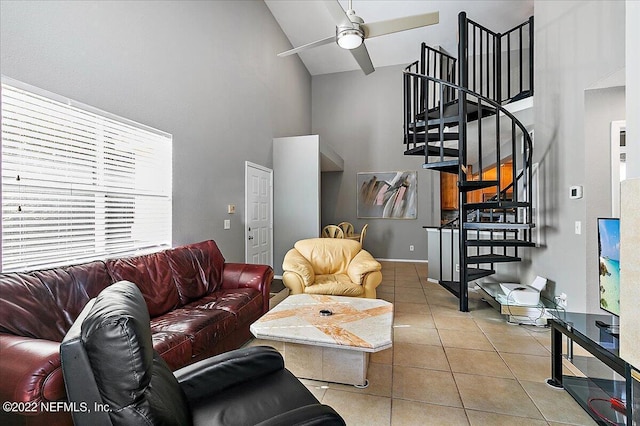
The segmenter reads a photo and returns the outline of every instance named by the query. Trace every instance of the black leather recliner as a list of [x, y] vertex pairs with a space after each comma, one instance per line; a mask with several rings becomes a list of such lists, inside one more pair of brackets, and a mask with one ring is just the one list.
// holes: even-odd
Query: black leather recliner
[[109, 286], [87, 305], [63, 340], [60, 351], [65, 384], [75, 425], [136, 425], [345, 425], [344, 421], [331, 407], [320, 404], [304, 385], [285, 368], [282, 356], [271, 347], [253, 347], [235, 350], [203, 360], [173, 372], [153, 349], [149, 316], [142, 294], [134, 284], [124, 281]]

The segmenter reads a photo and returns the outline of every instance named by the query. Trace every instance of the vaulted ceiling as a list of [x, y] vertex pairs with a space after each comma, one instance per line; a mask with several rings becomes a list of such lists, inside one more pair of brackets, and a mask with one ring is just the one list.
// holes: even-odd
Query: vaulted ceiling
[[[439, 12], [439, 24], [387, 35], [370, 39], [365, 42], [374, 66], [379, 67], [402, 64], [408, 64], [419, 59], [420, 45], [423, 41], [432, 47], [440, 46], [457, 58], [457, 15], [464, 10], [469, 18], [496, 32], [503, 32], [523, 22], [533, 15], [533, 0], [415, 0], [411, 1], [393, 0], [353, 0], [352, 6], [356, 13], [367, 23], [437, 11]], [[306, 0], [264, 0], [294, 48], [335, 34], [335, 23], [322, 1]], [[334, 42], [302, 52], [300, 57], [312, 76], [359, 69], [357, 63], [349, 52], [338, 47]], [[343, 9], [348, 10], [348, 0], [339, 0]], [[292, 60], [286, 57], [281, 60]]]

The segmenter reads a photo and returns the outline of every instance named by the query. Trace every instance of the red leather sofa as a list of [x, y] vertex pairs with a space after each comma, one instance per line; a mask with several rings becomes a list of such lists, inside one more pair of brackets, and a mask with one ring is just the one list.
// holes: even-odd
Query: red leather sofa
[[153, 347], [173, 370], [241, 346], [252, 337], [248, 326], [268, 310], [270, 287], [274, 272], [270, 266], [226, 262], [214, 241], [205, 241], [142, 256], [99, 261], [65, 267], [21, 273], [0, 274], [0, 398], [5, 403], [0, 414], [0, 425], [72, 425], [70, 407], [61, 403], [48, 404], [57, 401], [65, 401], [66, 397], [59, 352], [61, 341], [87, 302], [112, 283], [124, 280], [135, 283], [143, 294], [151, 319]]

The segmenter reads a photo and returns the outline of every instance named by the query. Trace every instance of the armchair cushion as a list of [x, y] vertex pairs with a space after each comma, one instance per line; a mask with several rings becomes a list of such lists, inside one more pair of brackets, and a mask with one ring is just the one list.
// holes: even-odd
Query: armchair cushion
[[283, 269], [286, 271], [290, 271], [296, 273], [302, 278], [303, 284], [305, 287], [313, 284], [315, 280], [315, 275], [312, 264], [295, 248], [288, 251], [285, 256], [283, 263]]
[[184, 391], [189, 401], [193, 403], [199, 400], [208, 398], [231, 387], [253, 380], [274, 372], [284, 369], [284, 362], [282, 356], [272, 347], [255, 346], [236, 350], [215, 356], [177, 370], [174, 374]]
[[351, 261], [361, 250], [361, 246], [359, 242], [351, 240], [327, 238], [314, 238], [310, 239], [301, 240], [295, 243], [294, 247], [311, 265], [315, 274], [325, 275], [328, 274], [345, 274]]
[[310, 294], [326, 294], [342, 296], [353, 296], [357, 297], [362, 295], [364, 291], [362, 285], [351, 281], [348, 275], [342, 274], [332, 274], [328, 275], [317, 275], [315, 283], [305, 289], [305, 293]]
[[321, 294], [375, 298], [377, 293], [375, 289], [382, 281], [381, 266], [367, 251], [363, 250], [360, 243], [354, 240], [325, 238], [314, 238], [297, 241], [294, 246], [285, 256], [283, 263], [283, 282], [290, 290], [292, 294]]
[[371, 254], [365, 250], [361, 250], [353, 259], [349, 265], [347, 271], [349, 278], [356, 283], [362, 284], [364, 276], [368, 273], [382, 270], [381, 269], [381, 264], [375, 260]]

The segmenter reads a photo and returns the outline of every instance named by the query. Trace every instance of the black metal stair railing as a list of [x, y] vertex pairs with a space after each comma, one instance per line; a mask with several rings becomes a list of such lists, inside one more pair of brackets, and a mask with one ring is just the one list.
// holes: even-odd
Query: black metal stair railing
[[462, 11], [459, 15], [459, 59], [467, 61], [466, 72], [460, 69], [460, 81], [467, 80], [469, 85], [461, 84], [474, 92], [494, 100], [502, 104], [533, 95], [534, 80], [533, 75], [534, 53], [533, 16], [525, 22], [503, 33], [497, 33], [466, 17], [466, 13]]
[[[457, 173], [460, 192], [458, 221], [449, 222], [443, 229], [457, 227], [459, 235], [459, 279], [454, 281], [454, 271], [451, 272], [451, 280], [444, 280], [442, 284], [460, 298], [460, 310], [468, 311], [468, 282], [495, 273], [493, 263], [520, 260], [517, 251], [519, 247], [531, 245], [532, 209], [532, 141], [526, 128], [511, 112], [495, 101], [449, 82], [413, 72], [405, 71], [404, 75], [405, 101], [405, 140], [407, 152], [421, 147], [425, 160], [423, 167], [451, 173]], [[459, 114], [447, 117], [442, 101], [437, 110], [439, 116], [418, 118], [423, 107], [422, 101], [416, 93], [430, 84], [442, 96], [445, 92], [445, 86], [460, 101], [457, 109]], [[463, 135], [460, 129], [466, 129], [469, 112], [467, 106], [474, 105], [478, 126], [482, 121], [485, 129], [492, 125], [496, 136], [487, 142], [480, 129], [477, 135]], [[469, 165], [482, 164], [492, 157], [491, 164], [496, 166], [497, 179], [485, 180], [479, 172], [477, 179], [472, 178]], [[488, 209], [500, 219], [486, 223], [474, 223], [469, 220], [469, 212], [481, 208]], [[473, 191], [495, 186], [497, 192], [490, 198], [479, 203], [470, 203], [467, 195]], [[511, 185], [500, 187], [500, 166], [508, 161], [512, 164]], [[481, 241], [481, 230], [487, 231], [489, 244]], [[490, 264], [489, 268], [471, 268], [472, 264]], [[445, 134], [455, 134], [457, 140], [446, 139]], [[523, 142], [522, 154], [518, 155], [520, 138]], [[458, 131], [444, 131], [445, 124]], [[467, 146], [469, 138], [473, 140], [472, 149]], [[468, 253], [469, 247], [475, 247], [476, 253]], [[508, 200], [505, 194], [508, 190], [512, 194]], [[507, 129], [504, 135], [500, 132], [502, 127]], [[480, 252], [488, 247], [489, 253]], [[508, 255], [507, 249], [516, 251]], [[485, 118], [485, 111], [492, 111]]]
[[[444, 93], [445, 87], [456, 94], [456, 98], [463, 98], [467, 104], [474, 105], [474, 116], [478, 122], [478, 129], [476, 135], [467, 135], [477, 137], [479, 147], [474, 159], [476, 164], [480, 165], [488, 161], [482, 150], [483, 128], [479, 125], [483, 119], [493, 117], [494, 123], [495, 136], [491, 143], [494, 148], [493, 165], [501, 165], [506, 157], [513, 163], [512, 183], [524, 177], [526, 186], [529, 181], [526, 175], [522, 177], [522, 172], [516, 175], [518, 169], [518, 165], [523, 166], [531, 162], [532, 148], [531, 138], [525, 126], [506, 108], [495, 101], [449, 82], [413, 72], [405, 71], [403, 77], [403, 82], [405, 93], [404, 115], [405, 129], [405, 150], [410, 151], [414, 148], [426, 146], [437, 149], [433, 150], [425, 149], [425, 164], [435, 163], [430, 159], [435, 151], [438, 162], [444, 161], [448, 157], [460, 157], [453, 155], [446, 155], [447, 151], [445, 147], [448, 141], [458, 141], [458, 151], [466, 147], [462, 137], [455, 130], [462, 123], [466, 128], [467, 118], [460, 119], [461, 115], [445, 116], [442, 104], [438, 107], [437, 112], [444, 114], [434, 118], [416, 119], [421, 116], [422, 106], [420, 97], [415, 94], [424, 86], [423, 82], [428, 82], [436, 85], [439, 93]], [[505, 116], [510, 122], [510, 130], [507, 137], [508, 145], [504, 144], [498, 131], [502, 128], [501, 120]], [[524, 142], [521, 159], [517, 156], [519, 135]], [[514, 199], [518, 199], [519, 188], [513, 185]], [[460, 164], [464, 166], [470, 163], [468, 158], [461, 158]], [[447, 138], [446, 133], [456, 135], [455, 139]], [[431, 133], [426, 142], [424, 138], [426, 133]], [[495, 196], [500, 199], [500, 193], [498, 189]], [[436, 128], [437, 132], [428, 132]], [[466, 183], [468, 179], [461, 180]], [[484, 126], [488, 125], [485, 121]]]
[[[466, 17], [466, 13], [462, 11], [459, 15], [459, 38], [458, 59], [440, 50], [436, 50], [422, 42], [420, 59], [408, 66], [404, 70], [429, 76], [468, 88], [474, 92], [502, 104], [533, 95], [534, 80], [533, 75], [534, 52], [533, 33], [533, 17], [502, 34], [494, 32]], [[457, 100], [455, 92], [446, 87], [441, 97], [434, 85], [427, 82], [414, 94], [421, 105], [420, 114], [437, 109], [441, 103], [449, 105]]]
[[[440, 284], [460, 298], [460, 310], [468, 311], [468, 282], [495, 273], [494, 263], [519, 261], [518, 248], [532, 246], [533, 209], [532, 202], [532, 141], [527, 129], [503, 105], [533, 95], [533, 17], [503, 34], [497, 33], [469, 19], [463, 11], [458, 16], [458, 59], [422, 43], [420, 60], [406, 67], [404, 75], [404, 134], [405, 154], [424, 156], [423, 168], [458, 175], [458, 217], [440, 226], [440, 262], [442, 266], [442, 231], [451, 229], [451, 264], [447, 280], [440, 267]], [[454, 235], [458, 231], [458, 271], [454, 259]], [[503, 176], [501, 166], [511, 162], [511, 176]], [[495, 176], [485, 178], [485, 166], [496, 168]], [[475, 121], [475, 130], [467, 125]], [[519, 152], [518, 140], [522, 140], [522, 147]], [[495, 193], [489, 193], [489, 188], [495, 188]], [[483, 199], [477, 200], [478, 190]], [[511, 181], [505, 187], [502, 181]]]
[[[457, 60], [449, 54], [426, 45], [426, 43], [421, 44], [420, 74], [425, 75], [429, 75], [435, 78], [453, 83], [455, 85], [457, 81]], [[455, 100], [454, 92], [448, 87], [441, 93], [435, 89], [435, 84], [426, 81], [420, 92], [420, 98], [424, 100], [424, 110], [429, 111], [442, 103], [447, 104]]]

